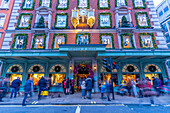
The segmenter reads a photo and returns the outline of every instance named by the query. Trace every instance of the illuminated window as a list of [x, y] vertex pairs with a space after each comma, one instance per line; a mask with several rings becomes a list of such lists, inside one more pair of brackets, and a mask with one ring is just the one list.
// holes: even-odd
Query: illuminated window
[[18, 65], [20, 64], [15, 64], [11, 66], [10, 66], [7, 71], [7, 73], [23, 73], [23, 69], [22, 66]]
[[157, 65], [153, 64], [148, 64], [146, 67], [145, 65], [144, 72], [150, 72], [154, 73], [157, 72], [161, 72], [161, 70]]
[[67, 14], [56, 14], [56, 23], [55, 21], [56, 25], [55, 23], [55, 28], [66, 28], [67, 26], [67, 21], [68, 17]]
[[135, 7], [143, 7], [144, 5], [143, 4], [143, 0], [135, 0]]
[[23, 49], [24, 47], [26, 36], [17, 36], [16, 38], [15, 47], [13, 48], [18, 49]]
[[33, 0], [25, 0], [25, 3], [23, 8], [32, 8], [33, 4]]
[[[29, 73], [33, 73], [38, 72], [36, 73], [40, 72], [44, 72], [44, 70], [43, 66], [39, 64], [34, 64], [36, 65], [31, 66], [29, 70], [28, 71]], [[36, 70], [36, 71], [35, 72], [35, 70]]]
[[108, 14], [101, 14], [100, 17], [100, 26], [103, 27], [110, 27], [111, 25], [111, 21], [110, 23], [111, 19], [110, 21], [110, 15]]
[[107, 44], [106, 47], [107, 48], [112, 48], [113, 47], [112, 44], [112, 37], [109, 35], [102, 35], [102, 44]]
[[65, 78], [66, 74], [52, 74], [51, 79], [51, 85], [55, 85], [62, 84], [62, 83]]
[[60, 44], [65, 44], [65, 36], [63, 35], [56, 35], [55, 39], [54, 40], [54, 46], [55, 50], [57, 47], [58, 49]]
[[99, 0], [99, 7], [104, 8], [105, 8], [109, 7], [108, 2], [108, 0]]
[[84, 8], [88, 7], [88, 0], [78, 0], [78, 4], [79, 2], [78, 7], [80, 8]]
[[138, 24], [141, 26], [148, 26], [146, 14], [138, 14]]
[[122, 72], [139, 72], [139, 69], [137, 68], [138, 67], [132, 64], [127, 64], [123, 67]]
[[59, 0], [58, 4], [59, 2], [58, 7], [59, 8], [67, 8], [68, 7], [67, 4], [68, 0]]
[[28, 27], [29, 26], [30, 16], [31, 15], [22, 15], [21, 18], [19, 27]]
[[0, 28], [3, 28], [5, 21], [5, 15], [0, 15]]
[[34, 48], [43, 48], [44, 42], [44, 36], [37, 36], [35, 40], [35, 43]]
[[146, 48], [153, 48], [152, 38], [151, 35], [141, 35], [141, 39], [143, 47]]
[[82, 45], [89, 44], [89, 35], [85, 34], [78, 34], [77, 39], [77, 41], [76, 41], [78, 45]]
[[41, 6], [51, 7], [50, 6], [50, 0], [42, 0], [42, 2]]
[[117, 0], [117, 6], [125, 6], [126, 5], [126, 1], [124, 0]]
[[2, 0], [1, 5], [0, 9], [1, 8], [8, 8], [9, 6], [9, 1], [11, 0]]
[[123, 36], [123, 48], [131, 48], [132, 47], [131, 38], [130, 36]]
[[[102, 73], [107, 73], [108, 72], [105, 67], [102, 66], [101, 70], [99, 71]], [[112, 69], [112, 72], [115, 73], [117, 72], [117, 69]]]

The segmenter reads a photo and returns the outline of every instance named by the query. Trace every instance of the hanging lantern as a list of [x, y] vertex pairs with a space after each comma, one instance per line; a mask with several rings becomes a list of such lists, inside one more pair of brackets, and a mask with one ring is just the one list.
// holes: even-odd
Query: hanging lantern
[[13, 72], [17, 72], [19, 69], [19, 67], [17, 66], [15, 66], [11, 68], [12, 73]]

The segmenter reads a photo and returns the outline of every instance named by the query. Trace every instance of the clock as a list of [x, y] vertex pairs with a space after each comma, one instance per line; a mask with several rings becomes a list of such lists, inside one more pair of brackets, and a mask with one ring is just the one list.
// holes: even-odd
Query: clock
[[87, 14], [87, 10], [85, 9], [80, 9], [79, 13], [81, 17], [82, 16], [86, 16]]

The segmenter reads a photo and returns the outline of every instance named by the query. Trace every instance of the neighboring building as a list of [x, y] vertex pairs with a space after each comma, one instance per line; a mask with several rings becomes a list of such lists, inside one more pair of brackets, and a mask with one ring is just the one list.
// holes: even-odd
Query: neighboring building
[[34, 85], [36, 86], [41, 76], [50, 77], [52, 85], [60, 85], [65, 77], [75, 78], [75, 90], [78, 86], [78, 80], [84, 77], [91, 76], [95, 81], [95, 89], [97, 92], [97, 80], [101, 77], [103, 81], [109, 79], [111, 76], [102, 65], [102, 59], [111, 56], [113, 61], [120, 65], [120, 69], [113, 69], [114, 76], [114, 81], [118, 86], [122, 78], [126, 79], [130, 77], [134, 79], [139, 78], [141, 79], [147, 77], [151, 78], [153, 76], [160, 78], [162, 80], [169, 75], [166, 74], [165, 63], [166, 59], [170, 58], [170, 50], [166, 49], [168, 48], [160, 26], [153, 2], [153, 0], [76, 0], [15, 0], [13, 9], [8, 28], [6, 31], [4, 40], [2, 46], [2, 50], [0, 50], [0, 58], [4, 63], [2, 76], [10, 77], [11, 81], [17, 77], [22, 77], [22, 86], [24, 86], [25, 82], [30, 76], [34, 78]]
[[164, 0], [156, 7], [156, 11], [158, 15], [159, 19], [159, 21], [165, 33], [166, 43], [167, 41], [168, 48], [170, 48], [170, 0]]

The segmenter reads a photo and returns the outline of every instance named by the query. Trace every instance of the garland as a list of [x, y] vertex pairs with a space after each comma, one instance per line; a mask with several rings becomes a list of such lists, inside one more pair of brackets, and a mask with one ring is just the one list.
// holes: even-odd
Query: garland
[[[112, 26], [112, 20], [111, 13], [107, 12], [103, 13], [105, 12], [101, 13], [99, 13], [98, 18], [99, 29], [100, 28], [111, 28]], [[110, 26], [106, 26], [102, 27], [100, 24], [100, 15], [109, 15], [110, 19]]]
[[138, 5], [136, 8], [135, 4], [135, 0], [133, 0], [133, 8], [136, 9], [146, 9], [146, 5], [145, 0], [141, 0], [143, 1], [143, 6], [139, 7]]
[[[121, 34], [121, 44], [123, 49], [135, 49], [134, 43], [132, 38], [132, 34], [130, 33], [123, 33], [125, 34]], [[132, 47], [130, 48], [124, 48], [123, 43], [123, 36], [130, 36], [131, 40]]]
[[14, 48], [15, 46], [17, 36], [25, 36], [24, 41], [24, 47], [21, 49], [26, 49], [27, 42], [28, 38], [28, 34], [16, 34], [15, 33], [13, 42], [11, 48], [12, 49], [16, 49]]
[[[68, 13], [56, 13], [54, 26], [55, 29], [66, 29], [68, 26]], [[57, 16], [60, 15], [66, 15], [67, 16], [66, 21], [66, 26], [64, 27], [56, 27], [57, 21]]]
[[[33, 39], [32, 48], [30, 49], [45, 49], [46, 43], [45, 44], [46, 40], [46, 34], [35, 34]], [[44, 36], [44, 41], [43, 48], [34, 48], [35, 40], [37, 36]]]
[[[52, 0], [50, 0], [50, 4], [49, 6], [51, 9], [52, 4]], [[40, 0], [39, 4], [39, 8], [42, 4], [42, 0]]]
[[[149, 17], [147, 12], [136, 12], [135, 14], [137, 26], [139, 28], [150, 28], [151, 26]], [[140, 26], [138, 22], [138, 14], [145, 14], [147, 19], [147, 22], [148, 26]]]
[[98, 9], [110, 9], [110, 0], [108, 0], [108, 7], [100, 7], [100, 0], [98, 0], [97, 6], [98, 4]]
[[[17, 25], [17, 29], [30, 29], [31, 27], [32, 17], [32, 13], [21, 13], [19, 16], [18, 22]], [[29, 23], [28, 27], [19, 27], [21, 21], [21, 17], [24, 15], [29, 15], [30, 17]]]
[[54, 44], [56, 36], [64, 36], [65, 40], [65, 45], [67, 42], [67, 34], [54, 34], [53, 39], [52, 45], [52, 49], [57, 49], [59, 48], [54, 48]]
[[[112, 43], [112, 49], [114, 49], [115, 49], [114, 44], [113, 34], [111, 33], [100, 33], [100, 44], [102, 44], [102, 37], [103, 35], [107, 36], [111, 36]], [[107, 49], [111, 49], [111, 48], [105, 48]]]
[[[115, 0], [115, 7], [117, 7], [117, 0]], [[127, 5], [128, 7], [128, 3], [127, 0], [125, 0], [126, 7]]]
[[75, 44], [77, 44], [77, 41], [78, 35], [88, 35], [89, 45], [91, 42], [91, 38], [90, 33], [80, 33], [76, 34], [76, 37]]
[[65, 8], [58, 8], [59, 2], [59, 0], [57, 1], [56, 10], [67, 10], [69, 7], [69, 0], [67, 0], [67, 7]]
[[25, 2], [27, 0], [23, 0], [23, 2], [21, 8], [23, 10], [34, 10], [35, 2], [35, 0], [33, 0], [32, 7], [33, 8], [24, 8]]
[[[77, 0], [77, 7], [78, 9], [82, 7], [79, 7], [79, 0]], [[87, 7], [83, 7], [85, 8], [89, 8], [89, 0], [87, 0]]]
[[[139, 33], [140, 44], [141, 48], [150, 49], [157, 49], [158, 48], [156, 42], [155, 43], [155, 38], [153, 33]], [[149, 47], [150, 48], [143, 47], [142, 41], [142, 37], [141, 36], [143, 35], [150, 35], [152, 38], [153, 48]]]

